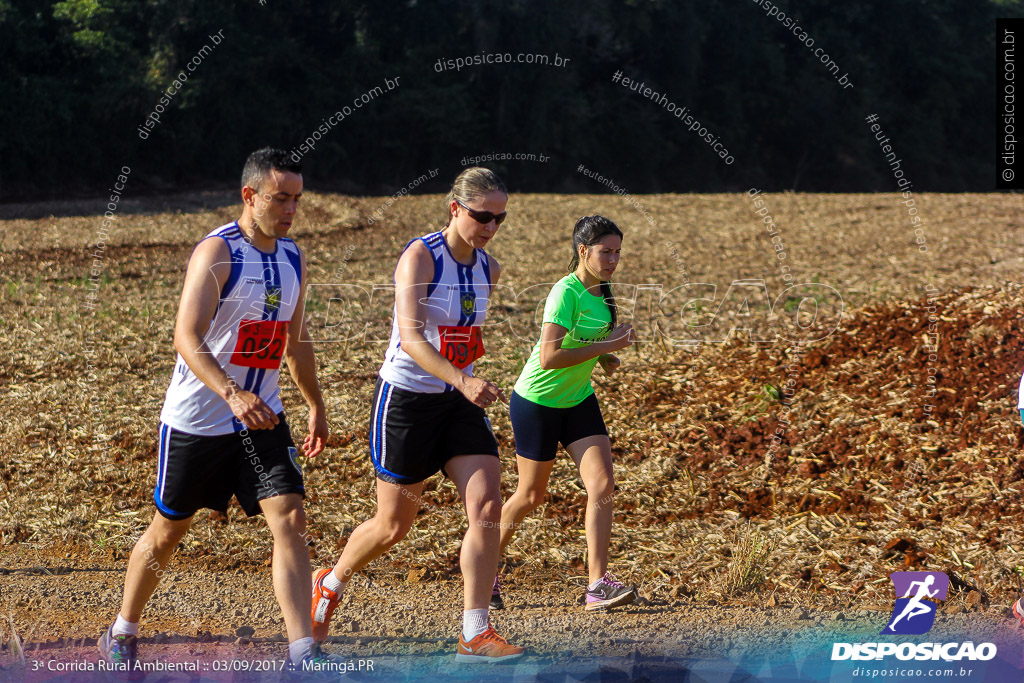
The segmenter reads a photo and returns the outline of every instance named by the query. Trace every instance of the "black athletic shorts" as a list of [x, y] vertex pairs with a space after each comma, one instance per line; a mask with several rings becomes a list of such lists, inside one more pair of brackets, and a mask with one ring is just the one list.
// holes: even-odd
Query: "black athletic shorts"
[[412, 392], [398, 388], [378, 377], [374, 393], [370, 430], [370, 454], [378, 479], [400, 485], [418, 483], [443, 470], [446, 462], [455, 456], [480, 454], [499, 456], [498, 446], [483, 408], [472, 403], [459, 392], [429, 393]]
[[525, 458], [536, 461], [552, 461], [556, 456], [559, 442], [565, 447], [574, 442], [590, 436], [608, 434], [596, 396], [592, 394], [575, 406], [564, 408], [547, 407], [529, 400], [513, 392], [510, 401], [510, 416], [513, 428], [517, 454]]
[[154, 501], [160, 513], [168, 519], [177, 520], [189, 518], [202, 507], [225, 512], [233, 494], [249, 517], [260, 513], [259, 500], [288, 493], [304, 495], [303, 474], [296, 460], [297, 452], [284, 415], [280, 412], [278, 424], [271, 430], [246, 430], [226, 435], [198, 436], [179, 431], [161, 422], [159, 433], [159, 459]]

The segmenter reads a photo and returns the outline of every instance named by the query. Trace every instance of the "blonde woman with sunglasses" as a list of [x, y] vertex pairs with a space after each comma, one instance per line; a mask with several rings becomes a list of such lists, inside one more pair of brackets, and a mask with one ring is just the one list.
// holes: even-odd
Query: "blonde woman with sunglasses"
[[500, 265], [484, 251], [506, 216], [507, 191], [498, 176], [488, 169], [472, 167], [459, 174], [446, 198], [448, 221], [444, 229], [410, 241], [399, 260], [395, 274], [396, 293], [392, 337], [375, 387], [370, 429], [370, 452], [376, 475], [377, 514], [354, 529], [335, 567], [322, 569], [314, 575], [312, 607], [313, 635], [319, 642], [327, 637], [330, 617], [352, 575], [406, 536], [414, 522], [425, 480], [440, 471], [454, 481], [470, 522], [461, 549], [460, 564], [464, 581], [464, 611], [456, 658], [463, 662], [492, 662], [519, 657], [524, 651], [498, 635], [489, 622], [489, 597], [497, 570], [501, 511], [498, 447], [484, 411], [497, 401], [506, 401], [500, 387], [473, 374], [473, 362], [484, 354], [482, 328], [490, 292], [500, 276]]

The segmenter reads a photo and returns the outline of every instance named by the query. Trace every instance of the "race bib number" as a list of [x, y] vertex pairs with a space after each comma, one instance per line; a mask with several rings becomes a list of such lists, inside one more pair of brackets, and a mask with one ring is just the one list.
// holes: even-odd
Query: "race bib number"
[[279, 369], [286, 342], [288, 321], [278, 321], [242, 320], [239, 325], [237, 342], [230, 359], [231, 363], [240, 366], [264, 369]]
[[482, 330], [480, 326], [438, 326], [440, 337], [440, 353], [457, 368], [463, 369], [485, 354], [482, 338]]

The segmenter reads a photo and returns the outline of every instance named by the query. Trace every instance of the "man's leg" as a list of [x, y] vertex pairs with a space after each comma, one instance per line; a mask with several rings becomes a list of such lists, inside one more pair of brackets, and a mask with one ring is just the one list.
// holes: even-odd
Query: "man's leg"
[[174, 550], [190, 527], [192, 517], [180, 520], [172, 520], [165, 517], [160, 512], [155, 512], [152, 522], [133, 548], [127, 570], [120, 616], [128, 622], [136, 623], [140, 621], [143, 609], [153, 593]]
[[272, 569], [275, 594], [282, 612], [289, 642], [312, 637], [311, 624], [308, 611], [311, 569], [306, 538], [306, 522], [302, 496], [294, 492], [263, 499], [259, 501], [274, 538]]

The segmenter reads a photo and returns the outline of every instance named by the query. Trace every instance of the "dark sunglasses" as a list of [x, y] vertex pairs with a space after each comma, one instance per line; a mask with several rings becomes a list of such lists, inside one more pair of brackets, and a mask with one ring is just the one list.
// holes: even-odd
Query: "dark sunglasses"
[[494, 214], [488, 211], [478, 211], [470, 208], [460, 201], [456, 199], [455, 201], [463, 208], [467, 210], [471, 218], [478, 222], [485, 225], [489, 223], [493, 220], [497, 226], [504, 221], [507, 216], [507, 212], [503, 212], [499, 214]]

